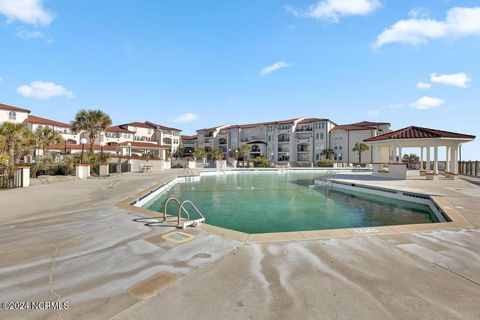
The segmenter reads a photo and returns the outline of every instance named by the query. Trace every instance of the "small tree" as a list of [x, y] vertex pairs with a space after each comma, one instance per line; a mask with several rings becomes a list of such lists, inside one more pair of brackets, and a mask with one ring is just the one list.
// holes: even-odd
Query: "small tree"
[[210, 153], [209, 155], [211, 159], [211, 160], [215, 161], [216, 160], [222, 160], [223, 158], [223, 154], [221, 150], [219, 149], [213, 149]]
[[76, 113], [74, 120], [72, 122], [72, 132], [79, 133], [85, 131], [89, 139], [90, 143], [90, 153], [93, 154], [94, 152], [94, 145], [95, 139], [99, 136], [101, 132], [106, 130], [112, 123], [110, 117], [105, 113], [99, 109], [95, 110], [87, 110], [83, 109]]
[[9, 157], [10, 164], [14, 164], [16, 159], [17, 155], [30, 146], [30, 131], [22, 124], [13, 123], [9, 122], [4, 122], [0, 127], [0, 136], [2, 136], [2, 142], [3, 148], [2, 152], [8, 153]]
[[249, 154], [251, 150], [251, 146], [247, 144], [244, 144], [240, 146], [238, 150], [239, 156], [240, 157], [241, 157], [243, 161], [247, 160]]
[[264, 156], [257, 156], [253, 161], [255, 167], [269, 167], [270, 165], [270, 161]]
[[185, 149], [183, 146], [178, 146], [175, 153], [175, 157], [178, 158], [182, 158], [184, 157]]
[[206, 151], [204, 149], [198, 148], [199, 149], [195, 149], [193, 153], [193, 157], [196, 159], [205, 159], [206, 157]]
[[352, 151], [357, 152], [358, 154], [359, 159], [359, 163], [362, 163], [361, 157], [362, 153], [369, 150], [369, 146], [367, 144], [363, 143], [356, 143], [354, 147], [353, 149], [352, 147]]
[[408, 164], [414, 163], [419, 161], [419, 156], [418, 156], [415, 154], [404, 154], [402, 161], [405, 162], [410, 163]]
[[331, 157], [334, 153], [334, 150], [331, 148], [324, 148], [321, 153], [323, 155], [327, 158], [325, 159], [331, 159]]
[[38, 128], [33, 134], [33, 140], [36, 146], [42, 150], [45, 156], [46, 150], [50, 144], [58, 144], [63, 143], [64, 139], [63, 138], [60, 134], [49, 127], [44, 127], [42, 128]]

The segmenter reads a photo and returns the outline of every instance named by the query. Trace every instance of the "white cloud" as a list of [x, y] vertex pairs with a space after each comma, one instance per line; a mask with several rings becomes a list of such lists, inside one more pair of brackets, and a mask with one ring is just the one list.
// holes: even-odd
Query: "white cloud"
[[292, 65], [283, 61], [279, 61], [281, 62], [278, 62], [269, 66], [265, 67], [260, 71], [259, 76], [263, 77], [271, 73], [279, 70], [283, 68], [289, 67]]
[[414, 8], [409, 11], [409, 16], [412, 18], [426, 18], [430, 15], [430, 11], [427, 9], [423, 7], [416, 7], [418, 8]]
[[417, 88], [420, 89], [429, 89], [432, 85], [431, 83], [425, 82], [418, 82], [417, 84]]
[[404, 103], [395, 103], [397, 104], [393, 104], [389, 105], [389, 108], [394, 109], [400, 109], [406, 106], [405, 105]]
[[52, 14], [47, 11], [43, 8], [43, 0], [0, 0], [0, 14], [5, 16], [7, 18], [7, 22], [11, 22], [17, 20], [29, 24], [37, 26], [47, 26], [52, 22], [54, 18]]
[[430, 76], [430, 81], [434, 83], [438, 83], [447, 85], [460, 87], [462, 88], [466, 88], [469, 81], [471, 81], [467, 74], [462, 72], [463, 73], [451, 74], [446, 74], [442, 75], [434, 73], [433, 72]]
[[376, 0], [323, 0], [309, 6], [306, 10], [301, 10], [291, 7], [285, 7], [286, 10], [297, 16], [312, 18], [334, 22], [338, 22], [342, 16], [365, 15], [371, 13], [381, 6], [380, 1]]
[[401, 43], [414, 45], [425, 44], [434, 39], [445, 38], [456, 38], [471, 35], [480, 35], [480, 7], [467, 8], [463, 7], [456, 7], [449, 10], [445, 20], [441, 21], [434, 19], [415, 17], [397, 22], [377, 36], [374, 47], [380, 47], [386, 44], [393, 43]]
[[59, 96], [65, 96], [68, 98], [72, 98], [74, 97], [73, 93], [69, 91], [65, 88], [52, 82], [37, 81], [33, 81], [30, 85], [23, 85], [17, 88], [17, 92], [24, 96], [29, 97], [40, 99], [48, 99], [52, 97]]
[[433, 97], [423, 96], [410, 105], [418, 109], [422, 109], [424, 110], [438, 107], [443, 104], [444, 104], [445, 101], [439, 98]]
[[198, 117], [194, 114], [190, 112], [177, 116], [174, 120], [175, 122], [182, 123], [187, 123], [195, 121], [197, 118]]
[[376, 117], [380, 115], [380, 111], [378, 110], [371, 110], [367, 112], [368, 115], [372, 117]]
[[50, 43], [54, 40], [53, 39], [52, 37], [42, 32], [36, 30], [32, 31], [23, 29], [21, 29], [17, 31], [16, 35], [20, 38], [25, 40], [36, 39], [45, 39], [46, 43]]

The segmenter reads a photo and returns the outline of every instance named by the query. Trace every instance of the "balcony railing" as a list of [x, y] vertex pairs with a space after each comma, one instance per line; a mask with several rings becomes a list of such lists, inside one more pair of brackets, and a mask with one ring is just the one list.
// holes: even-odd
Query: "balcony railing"
[[296, 132], [310, 132], [314, 129], [310, 128], [298, 128], [297, 127]]

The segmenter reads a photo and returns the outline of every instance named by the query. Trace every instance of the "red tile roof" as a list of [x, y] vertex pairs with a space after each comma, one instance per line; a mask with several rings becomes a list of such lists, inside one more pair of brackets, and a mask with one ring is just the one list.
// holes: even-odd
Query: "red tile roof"
[[301, 124], [315, 122], [326, 121], [330, 121], [329, 119], [315, 118], [306, 118], [298, 122], [299, 123]]
[[471, 140], [475, 139], [475, 135], [470, 135], [440, 130], [420, 127], [414, 126], [410, 126], [405, 128], [390, 132], [374, 137], [363, 140], [366, 142], [378, 141], [398, 139], [408, 139], [431, 138], [442, 138], [465, 139]]
[[12, 106], [0, 103], [0, 109], [5, 110], [15, 111], [22, 112], [30, 113], [31, 111], [26, 109]]
[[[230, 125], [226, 126], [220, 130], [220, 131], [232, 129], [237, 128], [253, 128], [262, 125], [269, 125], [286, 124], [290, 124], [299, 119], [300, 118], [295, 118], [291, 119], [275, 121], [261, 122], [255, 123], [251, 123], [239, 125]], [[328, 119], [316, 118], [307, 118], [297, 122], [300, 123], [308, 123], [320, 121], [331, 121], [333, 124], [334, 122]], [[218, 127], [207, 128], [196, 130], [199, 131], [209, 131], [214, 130], [223, 126], [216, 126]]]
[[116, 132], [127, 133], [133, 134], [135, 132], [126, 129], [119, 126], [111, 126], [107, 128], [106, 131], [112, 132]]
[[266, 144], [266, 142], [260, 140], [256, 140], [254, 141], [250, 141], [245, 144]]
[[360, 121], [362, 122], [352, 123], [353, 124], [339, 125], [335, 126], [332, 130], [342, 130], [346, 131], [363, 130], [368, 130], [377, 129], [376, 126], [385, 125], [390, 125], [390, 123], [384, 122], [380, 122]]
[[29, 114], [27, 122], [37, 124], [42, 124], [60, 127], [70, 128], [70, 124], [65, 123], [52, 120], [35, 116]]
[[353, 124], [353, 125], [368, 126], [373, 126], [386, 125], [390, 125], [390, 123], [386, 122], [376, 122], [364, 121], [360, 121], [362, 122], [354, 123]]
[[[66, 145], [66, 149], [75, 150], [81, 150], [83, 145], [79, 144], [52, 144], [50, 145], [49, 145], [48, 149], [57, 149], [64, 150]], [[113, 151], [117, 150], [116, 146], [112, 146], [106, 145], [105, 147], [104, 145], [104, 150], [108, 150]], [[90, 145], [88, 142], [84, 147], [85, 151], [87, 151], [90, 149]], [[96, 144], [94, 146], [94, 150], [101, 150], [101, 146]]]
[[175, 128], [156, 124], [149, 121], [146, 121], [145, 124], [155, 127], [158, 129], [163, 130], [172, 131], [176, 131], [180, 132], [183, 130]]
[[140, 127], [142, 128], [153, 129], [155, 128], [154, 125], [146, 123], [138, 122], [132, 122], [120, 125], [118, 125], [122, 127], [127, 126]]
[[332, 131], [341, 130], [347, 131], [362, 130], [373, 130], [377, 128], [373, 127], [358, 125], [351, 124], [349, 125], [339, 125], [332, 128]]
[[219, 126], [213, 127], [200, 129], [196, 130], [197, 132], [200, 131], [211, 131], [216, 130], [221, 127], [232, 127], [229, 125], [221, 125]]
[[195, 140], [197, 139], [197, 135], [192, 135], [190, 136], [186, 135], [182, 135], [181, 138], [181, 140]]
[[118, 144], [121, 146], [125, 146], [129, 144], [130, 143], [131, 145], [131, 147], [146, 148], [157, 149], [166, 148], [170, 148], [167, 146], [159, 145], [155, 143], [132, 141], [131, 142], [123, 142]]

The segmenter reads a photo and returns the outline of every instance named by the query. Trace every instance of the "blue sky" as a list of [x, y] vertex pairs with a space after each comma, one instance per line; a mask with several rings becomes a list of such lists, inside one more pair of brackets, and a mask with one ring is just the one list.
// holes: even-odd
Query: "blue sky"
[[[35, 115], [68, 122], [80, 108], [100, 108], [110, 114], [115, 124], [147, 120], [183, 129], [186, 134], [194, 133], [196, 129], [219, 124], [252, 122], [297, 117], [328, 117], [341, 124], [367, 120], [389, 121], [394, 130], [411, 124], [479, 135], [480, 101], [480, 1], [339, 0], [311, 1], [273, 0], [251, 1], [176, 1], [0, 0], [0, 102], [30, 108]], [[480, 159], [480, 142], [472, 142], [463, 147], [463, 159]]]

